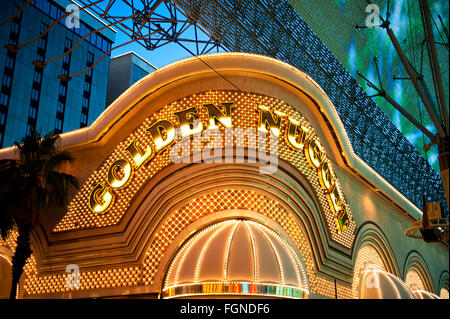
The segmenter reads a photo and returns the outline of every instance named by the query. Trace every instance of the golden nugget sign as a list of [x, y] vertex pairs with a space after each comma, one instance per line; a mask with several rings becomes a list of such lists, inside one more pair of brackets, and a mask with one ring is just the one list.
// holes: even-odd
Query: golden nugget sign
[[[146, 129], [153, 144], [145, 145], [139, 145], [138, 141], [134, 139], [123, 150], [124, 156], [114, 161], [109, 167], [104, 177], [104, 182], [97, 183], [90, 192], [89, 199], [89, 207], [95, 213], [104, 215], [114, 204], [117, 190], [127, 188], [135, 174], [139, 173], [140, 168], [148, 163], [158, 152], [162, 152], [175, 142], [177, 130], [183, 139], [207, 131], [217, 131], [221, 128], [226, 130], [233, 128], [233, 116], [234, 102], [224, 102], [217, 105], [210, 103], [202, 105], [203, 111], [207, 112], [207, 121], [203, 124], [199, 118], [199, 109], [195, 106], [173, 113], [178, 123], [173, 123], [166, 119], [158, 120]], [[310, 136], [308, 128], [284, 113], [277, 110], [272, 110], [260, 104], [257, 109], [259, 116], [256, 129], [261, 133], [268, 133], [278, 138], [280, 135], [284, 135], [284, 140], [287, 145], [301, 156], [305, 157], [311, 168], [317, 173], [320, 184], [325, 193], [336, 223], [338, 234], [349, 226], [349, 217], [335, 175], [318, 138]], [[131, 157], [132, 161], [127, 160], [126, 152]], [[286, 125], [282, 125], [284, 120]]]

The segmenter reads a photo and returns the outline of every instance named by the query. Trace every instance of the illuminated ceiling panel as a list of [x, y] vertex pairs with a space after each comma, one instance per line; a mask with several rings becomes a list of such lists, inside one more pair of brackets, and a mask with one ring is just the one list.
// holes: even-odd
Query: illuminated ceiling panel
[[[291, 3], [314, 31], [353, 77], [357, 78], [360, 84], [369, 95], [376, 94], [375, 90], [369, 87], [363, 79], [356, 76], [357, 70], [376, 84], [378, 81], [373, 59], [376, 55], [383, 87], [389, 95], [435, 135], [436, 131], [430, 118], [419, 98], [385, 30], [381, 28], [356, 29], [355, 25], [365, 25], [368, 14], [366, 10], [367, 2], [362, 1], [328, 0], [312, 5], [306, 1], [289, 0]], [[418, 1], [406, 0], [390, 1], [390, 26], [398, 39], [404, 52], [416, 70], [423, 75], [430, 91], [434, 96], [433, 80], [426, 46], [424, 30]], [[434, 37], [437, 43], [436, 48], [444, 87], [448, 87], [448, 39], [445, 35], [444, 25], [448, 29], [448, 1], [428, 0], [433, 25]], [[423, 145], [431, 142], [414, 125], [381, 97], [376, 97], [375, 102], [379, 106], [420, 153], [425, 156]], [[439, 171], [437, 148], [435, 144], [426, 155], [433, 168]], [[379, 6], [381, 15], [386, 16], [388, 0], [374, 2]], [[444, 90], [445, 98], [448, 107], [448, 90]], [[339, 29], [339, 37], [332, 36]], [[318, 18], [322, 14], [322, 19]]]

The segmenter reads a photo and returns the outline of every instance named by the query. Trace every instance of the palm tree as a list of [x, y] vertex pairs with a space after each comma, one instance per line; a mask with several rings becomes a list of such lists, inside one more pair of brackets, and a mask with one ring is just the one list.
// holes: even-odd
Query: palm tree
[[17, 246], [12, 261], [12, 283], [10, 298], [15, 299], [17, 286], [27, 260], [32, 254], [30, 238], [33, 229], [37, 226], [42, 213], [47, 213], [50, 207], [62, 208], [66, 206], [70, 200], [71, 188], [78, 189], [79, 185], [77, 179], [73, 176], [59, 171], [63, 165], [73, 163], [74, 159], [68, 152], [57, 150], [60, 140], [59, 135], [41, 137], [39, 132], [32, 130], [29, 136], [24, 137], [20, 143], [15, 142], [19, 155], [19, 159], [8, 159], [0, 160], [0, 233], [4, 240], [14, 228], [18, 231]]

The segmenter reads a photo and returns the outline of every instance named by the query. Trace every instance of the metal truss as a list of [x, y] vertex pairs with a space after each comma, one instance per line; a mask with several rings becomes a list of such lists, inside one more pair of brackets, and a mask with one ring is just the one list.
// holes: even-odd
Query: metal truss
[[[408, 141], [381, 109], [369, 98], [363, 89], [286, 0], [106, 0], [102, 1], [86, 0], [77, 0], [83, 8], [87, 8], [108, 23], [107, 27], [113, 27], [127, 35], [130, 41], [113, 48], [104, 55], [109, 54], [113, 49], [135, 41], [149, 50], [154, 50], [169, 43], [178, 43], [194, 55], [209, 53], [214, 49], [218, 50], [254, 53], [273, 57], [290, 64], [310, 75], [324, 90], [332, 101], [349, 137], [355, 153], [407, 198], [418, 207], [422, 207], [423, 195], [429, 201], [442, 202], [448, 216], [448, 207], [445, 203], [445, 197], [440, 177], [437, 173]], [[67, 79], [87, 71], [88, 69], [69, 75]], [[123, 4], [119, 12], [113, 10], [119, 3]]]
[[[104, 26], [85, 35], [66, 52], [58, 57], [54, 57], [46, 61], [32, 61], [35, 66], [43, 68], [49, 64], [69, 54], [90, 35], [108, 28], [114, 28], [125, 34], [130, 40], [113, 47], [88, 68], [70, 75], [62, 74], [59, 78], [68, 81], [74, 77], [90, 70], [114, 50], [134, 42], [139, 44], [148, 50], [155, 50], [170, 43], [177, 43], [193, 55], [200, 55], [209, 53], [213, 51], [226, 50], [220, 43], [215, 35], [197, 23], [196, 17], [185, 12], [171, 0], [78, 0], [79, 9], [65, 14], [57, 19], [43, 32], [37, 37], [19, 45], [7, 45], [6, 48], [11, 51], [17, 52], [23, 47], [30, 44], [46, 35], [56, 24], [70, 15], [88, 9], [106, 22]], [[16, 15], [33, 2], [29, 0], [25, 2]], [[13, 16], [0, 24], [6, 24], [15, 17]]]
[[[169, 43], [190, 44], [194, 44], [193, 52], [197, 55], [205, 54], [210, 52], [215, 49], [219, 50], [220, 44], [215, 36], [198, 24], [194, 16], [187, 15], [174, 1], [168, 0], [109, 0], [92, 6], [90, 10], [107, 22], [124, 33], [131, 39], [140, 44], [148, 50], [154, 50]], [[84, 7], [89, 5], [93, 1], [85, 0], [79, 0], [80, 4]], [[113, 10], [121, 3], [121, 10], [118, 12]]]
[[407, 198], [418, 207], [422, 207], [424, 194], [428, 201], [442, 202], [446, 215], [448, 215], [448, 210], [440, 176], [397, 128], [381, 109], [368, 96], [363, 89], [305, 22], [295, 11], [287, 1], [269, 0], [176, 0], [178, 6], [191, 15], [197, 17], [197, 22], [209, 30], [218, 30], [214, 37], [230, 51], [238, 51], [268, 55], [288, 63], [309, 74], [325, 91], [334, 105], [343, 123], [356, 154]]

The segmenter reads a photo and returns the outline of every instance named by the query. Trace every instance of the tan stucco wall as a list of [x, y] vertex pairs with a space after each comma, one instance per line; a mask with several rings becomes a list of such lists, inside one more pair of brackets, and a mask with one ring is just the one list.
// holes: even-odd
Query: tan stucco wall
[[407, 215], [401, 210], [383, 197], [379, 193], [364, 185], [364, 183], [340, 167], [335, 170], [342, 184], [345, 195], [350, 206], [358, 228], [364, 224], [370, 222], [376, 224], [387, 239], [387, 243], [393, 251], [394, 262], [397, 268], [399, 277], [404, 280], [408, 269], [405, 269], [408, 255], [413, 251], [415, 251], [422, 256], [429, 270], [429, 274], [431, 278], [435, 293], [439, 295], [439, 282], [442, 272], [449, 269], [449, 260], [448, 247], [442, 243], [438, 242], [434, 243], [428, 243], [422, 240], [408, 237], [403, 232], [408, 228], [412, 226], [414, 219]]

